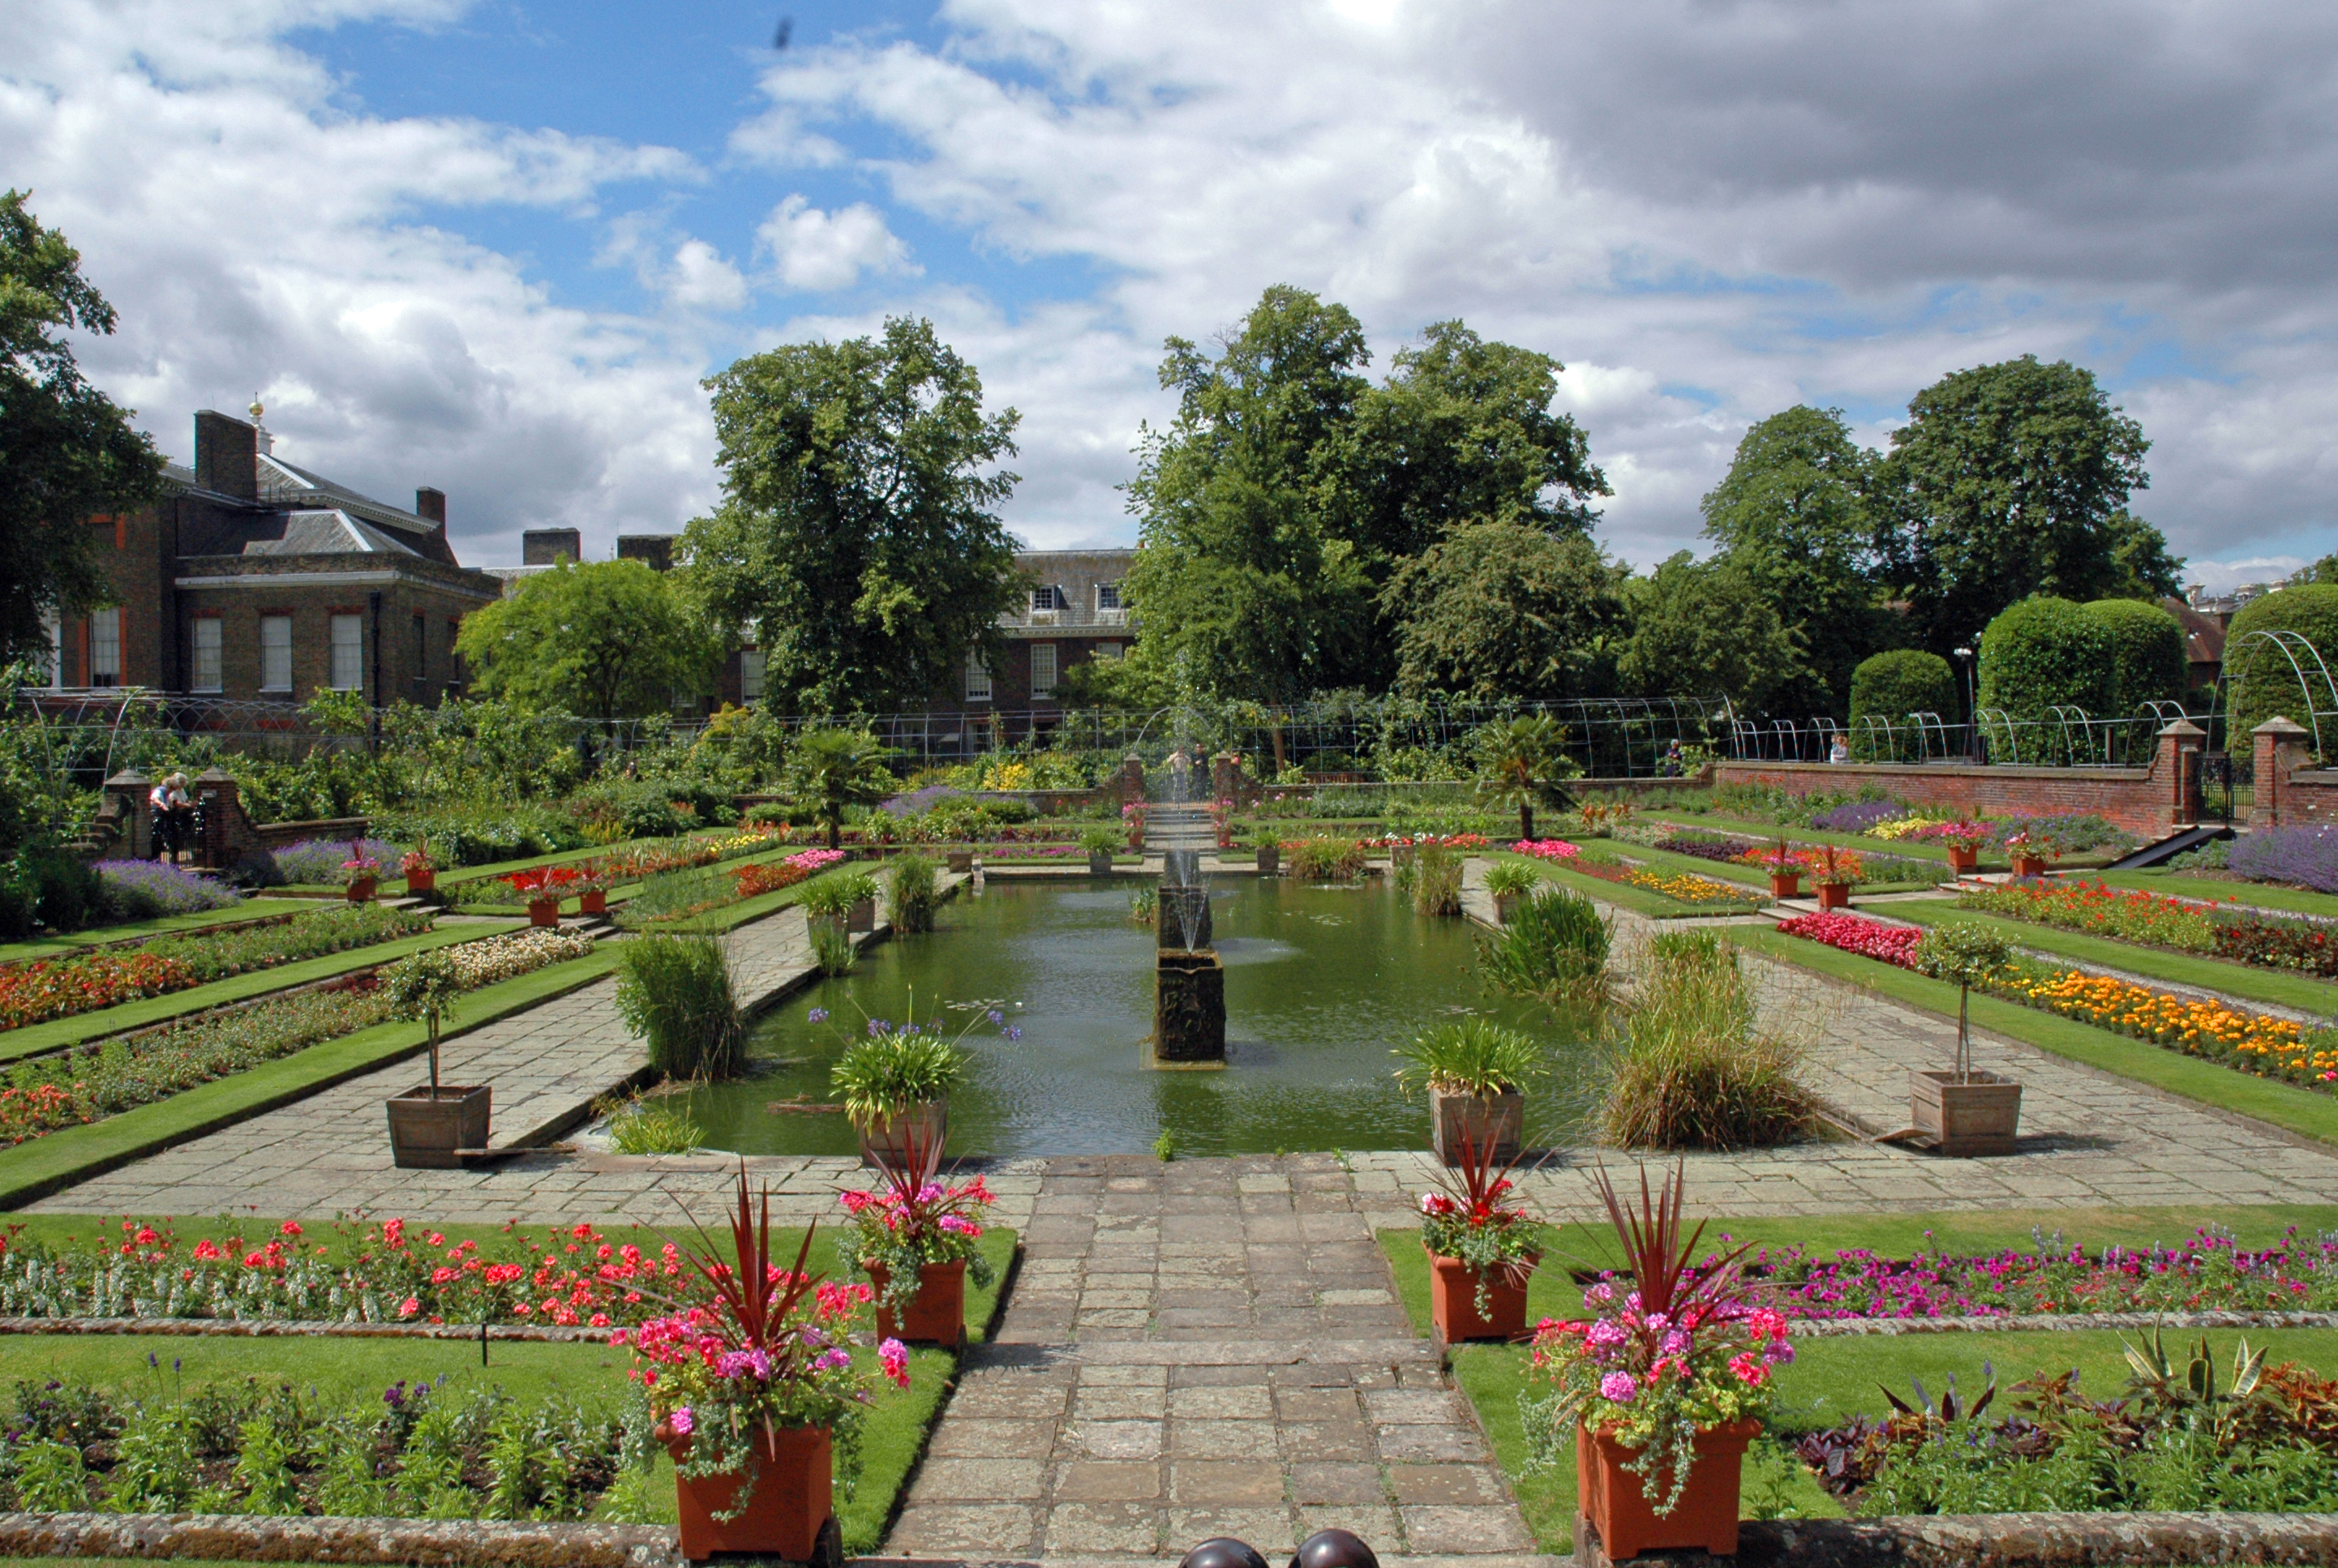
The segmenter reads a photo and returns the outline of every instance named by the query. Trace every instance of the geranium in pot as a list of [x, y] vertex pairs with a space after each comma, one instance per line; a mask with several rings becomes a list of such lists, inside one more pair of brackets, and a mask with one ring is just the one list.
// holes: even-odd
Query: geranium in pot
[[1108, 828], [1100, 826], [1083, 830], [1077, 843], [1087, 858], [1090, 874], [1101, 876], [1110, 874], [1113, 868], [1113, 858], [1121, 843], [1121, 837]]
[[1474, 1016], [1430, 1029], [1392, 1053], [1406, 1063], [1395, 1075], [1407, 1096], [1425, 1087], [1429, 1100], [1433, 1150], [1446, 1166], [1461, 1165], [1466, 1152], [1475, 1151], [1502, 1163], [1518, 1159], [1521, 1152], [1524, 1089], [1547, 1073], [1547, 1054], [1530, 1037], [1482, 1017]]
[[1421, 1196], [1422, 1241], [1430, 1264], [1432, 1318], [1438, 1332], [1450, 1344], [1480, 1338], [1513, 1341], [1525, 1334], [1527, 1285], [1553, 1229], [1533, 1217], [1510, 1173], [1514, 1166], [1465, 1142], [1458, 1179], [1441, 1178], [1438, 1189]]
[[1145, 821], [1145, 808], [1144, 801], [1124, 804], [1122, 814], [1126, 838], [1127, 848], [1133, 851], [1141, 852], [1144, 847]]
[[381, 862], [366, 849], [361, 840], [352, 840], [350, 844], [351, 857], [343, 862], [340, 868], [348, 901], [352, 904], [369, 902], [375, 897], [382, 869]]
[[982, 1211], [996, 1200], [980, 1174], [955, 1185], [938, 1179], [940, 1143], [904, 1130], [901, 1161], [879, 1161], [880, 1185], [873, 1190], [847, 1190], [840, 1196], [857, 1228], [850, 1250], [854, 1264], [869, 1275], [874, 1289], [879, 1337], [955, 1348], [964, 1341], [965, 1285], [970, 1272], [977, 1288], [992, 1284], [996, 1271], [977, 1245], [983, 1231]]
[[1858, 852], [1826, 843], [1809, 858], [1808, 864], [1822, 910], [1841, 908], [1848, 906], [1852, 890], [1863, 873], [1862, 863]]
[[2057, 835], [2047, 825], [2032, 821], [2009, 824], [2000, 831], [1999, 842], [2008, 852], [2013, 876], [2018, 878], [2042, 877], [2050, 864], [2059, 859], [2064, 848]]
[[502, 879], [526, 905], [532, 926], [549, 927], [557, 925], [561, 897], [578, 875], [573, 868], [565, 867], [542, 867], [506, 875]]
[[616, 868], [607, 860], [587, 861], [573, 868], [572, 877], [566, 887], [578, 897], [580, 913], [588, 916], [606, 915], [608, 892], [616, 883]]
[[1953, 1072], [1917, 1071], [1911, 1074], [1911, 1118], [1914, 1127], [1935, 1139], [1938, 1152], [1959, 1157], [2014, 1152], [2022, 1087], [2017, 1080], [1971, 1067], [1969, 1018], [1969, 991], [2003, 971], [2014, 956], [2010, 944], [2000, 934], [1976, 922], [1950, 922], [1930, 929], [1911, 952], [1916, 967], [1928, 975], [1958, 983], [1960, 993], [1956, 1058]]
[[437, 865], [430, 856], [426, 842], [406, 852], [401, 858], [399, 869], [406, 882], [406, 890], [411, 896], [426, 896], [434, 892]]
[[1548, 1391], [1520, 1401], [1533, 1448], [1528, 1470], [1553, 1467], [1573, 1440], [1579, 1507], [1610, 1561], [1650, 1552], [1700, 1549], [1718, 1557], [1736, 1553], [1743, 1455], [1769, 1412], [1773, 1367], [1793, 1360], [1784, 1317], [1760, 1305], [1740, 1265], [1746, 1247], [1695, 1262], [1704, 1226], [1682, 1234], [1682, 1173], [1676, 1167], [1652, 1198], [1644, 1167], [1637, 1211], [1628, 1212], [1604, 1169], [1596, 1180], [1633, 1276], [1626, 1289], [1603, 1279], [1585, 1293], [1589, 1320], [1546, 1321], [1537, 1330], [1529, 1377]]
[[[773, 1266], [769, 1192], [753, 1210], [743, 1170], [740, 1174], [727, 1254], [718, 1254], [712, 1237], [689, 1253], [689, 1270], [703, 1298], [657, 1298], [675, 1310], [612, 1337], [631, 1347], [655, 1424], [653, 1435], [675, 1460], [680, 1549], [693, 1563], [739, 1552], [840, 1568], [843, 1544], [833, 1510], [834, 1467], [840, 1451], [850, 1465], [863, 1407], [870, 1401], [867, 1379], [855, 1368], [849, 1340], [851, 1319], [870, 1297], [869, 1287], [820, 1281], [806, 1269], [818, 1226], [808, 1227], [791, 1269]], [[884, 1376], [908, 1386], [908, 1350], [889, 1338], [878, 1347]]]
[[492, 1089], [486, 1085], [441, 1085], [441, 1026], [466, 987], [453, 956], [444, 948], [414, 955], [381, 970], [379, 983], [393, 1017], [426, 1023], [429, 1077], [427, 1083], [386, 1102], [394, 1164], [401, 1168], [451, 1168], [460, 1165], [463, 1152], [485, 1151], [488, 1142]]
[[1763, 867], [1768, 871], [1771, 895], [1774, 900], [1801, 897], [1800, 879], [1806, 867], [1807, 858], [1803, 852], [1792, 848], [1783, 835], [1774, 846], [1749, 850], [1739, 858], [1743, 863]]
[[1979, 848], [1995, 834], [1994, 825], [1977, 820], [1966, 819], [1931, 825], [1919, 831], [1917, 838], [1942, 843], [1947, 848], [1952, 871], [1961, 875], [1970, 874], [1978, 868]]
[[1544, 878], [1530, 866], [1518, 859], [1495, 862], [1485, 873], [1483, 886], [1494, 901], [1498, 924], [1508, 926], [1520, 905], [1543, 885]]

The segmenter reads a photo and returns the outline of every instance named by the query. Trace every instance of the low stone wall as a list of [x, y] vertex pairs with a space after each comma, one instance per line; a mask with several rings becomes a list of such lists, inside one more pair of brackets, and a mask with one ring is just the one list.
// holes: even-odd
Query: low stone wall
[[[1853, 1520], [1748, 1521], [1741, 1524], [1738, 1568], [2190, 1568], [2211, 1563], [2275, 1563], [2338, 1568], [2338, 1514], [2098, 1513], [1895, 1517]], [[1706, 1565], [1715, 1562], [1700, 1552], [1644, 1554], [1631, 1560], [1636, 1568]], [[1576, 1560], [1580, 1568], [1610, 1568], [1610, 1560], [1578, 1517]]]
[[544, 1523], [224, 1515], [0, 1513], [0, 1556], [423, 1565], [437, 1568], [682, 1568], [676, 1533], [672, 1527]]

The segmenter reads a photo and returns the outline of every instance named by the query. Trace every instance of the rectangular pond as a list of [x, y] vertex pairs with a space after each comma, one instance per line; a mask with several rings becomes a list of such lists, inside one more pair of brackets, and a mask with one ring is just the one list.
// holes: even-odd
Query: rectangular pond
[[[943, 1003], [997, 1006], [1023, 1031], [1016, 1042], [981, 1026], [965, 1040], [970, 1066], [950, 1102], [950, 1154], [1007, 1156], [1150, 1152], [1165, 1130], [1180, 1155], [1426, 1147], [1429, 1126], [1425, 1099], [1406, 1100], [1393, 1081], [1393, 1049], [1434, 1024], [1478, 1012], [1521, 1028], [1547, 1043], [1557, 1072], [1551, 1090], [1528, 1097], [1528, 1142], [1563, 1142], [1571, 1120], [1560, 1108], [1591, 1067], [1579, 1031], [1537, 1005], [1485, 993], [1477, 978], [1475, 926], [1462, 919], [1421, 917], [1380, 877], [1353, 887], [1320, 887], [1285, 879], [1227, 877], [1212, 886], [1212, 917], [1226, 971], [1228, 1064], [1223, 1071], [1157, 1071], [1145, 1065], [1144, 1043], [1152, 1026], [1154, 933], [1129, 917], [1134, 879], [999, 881], [942, 904], [934, 933], [897, 937], [869, 951], [857, 972], [788, 1000], [755, 1034], [752, 1076], [693, 1091], [687, 1102], [712, 1148], [756, 1153], [850, 1154], [856, 1139], [843, 1115], [830, 1110], [829, 1068], [868, 1018], [928, 1017]], [[830, 1010], [832, 1025], [807, 1022], [813, 1007]]]

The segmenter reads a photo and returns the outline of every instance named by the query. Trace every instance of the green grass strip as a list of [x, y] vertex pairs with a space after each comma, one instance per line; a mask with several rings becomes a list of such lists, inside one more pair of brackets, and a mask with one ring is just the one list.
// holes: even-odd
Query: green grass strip
[[[2250, 1116], [2294, 1133], [2338, 1145], [2338, 1099], [2288, 1083], [2257, 1077], [2071, 1019], [1978, 993], [1970, 998], [1972, 1024], [2048, 1052], [2205, 1104]], [[1958, 988], [1899, 967], [1767, 929], [1746, 928], [1731, 936], [1738, 945], [1945, 1018], [1955, 1017]]]
[[[0, 1207], [19, 1206], [137, 1160], [300, 1100], [346, 1080], [426, 1052], [426, 1027], [417, 1021], [380, 1024], [111, 1117], [0, 1150]], [[616, 960], [616, 948], [605, 945], [594, 953], [485, 987], [466, 996], [452, 1024], [442, 1025], [442, 1038], [454, 1038], [580, 987], [609, 973]]]
[[59, 936], [0, 946], [0, 965], [64, 956], [112, 943], [201, 929], [207, 926], [295, 914], [311, 906], [302, 899], [250, 898], [220, 909], [94, 927]]
[[[1717, 861], [1618, 840], [1612, 842], [1616, 853], [1645, 860], [1650, 867], [1696, 874], [1748, 886], [1766, 895], [1768, 887], [1767, 868]], [[1902, 891], [1927, 891], [1939, 885], [1931, 881], [1904, 880], [1862, 883], [1856, 891], [1871, 894]], [[1886, 852], [1870, 848], [1867, 853], [1879, 854]]]
[[2176, 952], [2037, 924], [1986, 911], [1960, 909], [1944, 901], [1895, 903], [1878, 912], [1928, 927], [1946, 920], [1970, 921], [1988, 926], [2023, 946], [2076, 960], [2145, 975], [2169, 984], [2213, 991], [2235, 997], [2303, 1010], [2324, 1016], [2338, 1016], [2338, 985], [2288, 972], [2271, 970], [2200, 955]]
[[187, 989], [0, 1033], [0, 1063], [179, 1017], [391, 961], [413, 953], [502, 934], [517, 927], [511, 924], [464, 924], [244, 974]]
[[[1945, 847], [1924, 842], [1891, 841], [1864, 835], [1815, 828], [1786, 828], [1739, 818], [1659, 809], [1643, 814], [1643, 819], [1653, 819], [1673, 825], [1757, 838], [1773, 845], [1782, 833], [1792, 842], [1827, 843], [1870, 852], [1897, 854], [1946, 864], [1949, 857]], [[2001, 864], [1992, 868], [2005, 869]]]
[[723, 934], [797, 904], [810, 887], [824, 879], [868, 868], [863, 865], [845, 861], [818, 873], [805, 881], [681, 920], [642, 926], [643, 931]]
[[2226, 882], [2159, 870], [2145, 870], [2102, 872], [2092, 877], [2115, 887], [2224, 904], [2237, 900], [2243, 904], [2287, 912], [2338, 917], [2338, 897], [2284, 886], [2242, 881]]
[[1664, 919], [1745, 913], [1744, 909], [1702, 907], [1687, 905], [1644, 888], [1571, 871], [1547, 862], [1533, 860], [1546, 877], [1557, 885], [1655, 919]]

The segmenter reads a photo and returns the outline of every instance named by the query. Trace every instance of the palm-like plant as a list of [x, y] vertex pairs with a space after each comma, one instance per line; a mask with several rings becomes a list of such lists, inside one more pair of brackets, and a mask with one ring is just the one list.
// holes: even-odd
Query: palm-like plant
[[1564, 759], [1559, 755], [1562, 730], [1549, 716], [1537, 714], [1489, 724], [1478, 733], [1478, 792], [1482, 800], [1518, 809], [1522, 839], [1534, 839], [1534, 807], [1539, 802], [1563, 807], [1567, 801], [1557, 783]]
[[824, 728], [805, 730], [789, 757], [788, 772], [791, 793], [815, 805], [818, 817], [826, 826], [828, 848], [839, 848], [845, 810], [854, 805], [873, 805], [892, 794], [896, 782], [886, 762], [897, 753], [867, 731]]

